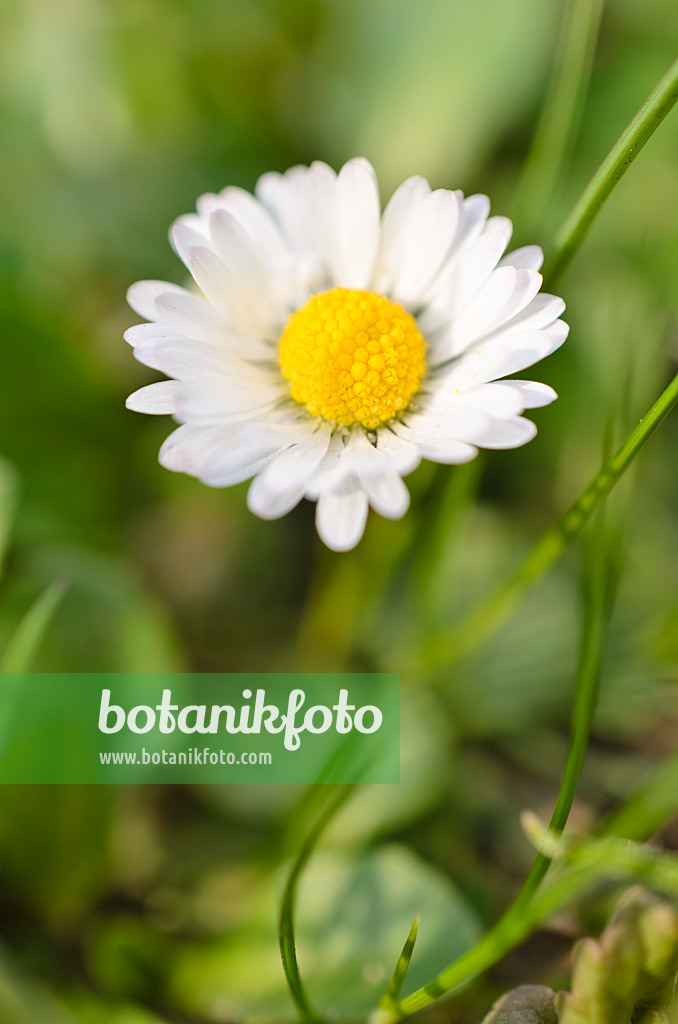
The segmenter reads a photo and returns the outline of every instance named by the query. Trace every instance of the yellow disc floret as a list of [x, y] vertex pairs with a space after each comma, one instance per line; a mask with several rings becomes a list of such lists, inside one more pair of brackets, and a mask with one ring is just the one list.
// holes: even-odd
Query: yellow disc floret
[[367, 429], [374, 429], [402, 413], [417, 390], [426, 366], [426, 344], [413, 317], [399, 305], [380, 295], [366, 291], [336, 288], [313, 296], [290, 317], [280, 340], [279, 360], [283, 376], [291, 383], [291, 396], [312, 414], [345, 426], [358, 423]]

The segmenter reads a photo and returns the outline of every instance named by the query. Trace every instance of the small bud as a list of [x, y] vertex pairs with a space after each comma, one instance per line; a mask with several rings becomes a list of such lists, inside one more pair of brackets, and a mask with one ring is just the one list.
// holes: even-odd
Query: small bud
[[598, 942], [588, 938], [577, 945], [571, 992], [559, 995], [558, 1003], [560, 1024], [619, 1024], [633, 1019], [638, 1024], [661, 1024], [662, 1014], [654, 1018], [652, 1014], [661, 1010], [670, 999], [678, 969], [678, 918], [672, 907], [636, 887], [626, 894]]
[[526, 985], [518, 988], [502, 997], [495, 1005], [493, 1009], [482, 1024], [558, 1024], [558, 1020], [555, 1007], [554, 994], [550, 989], [539, 985]]

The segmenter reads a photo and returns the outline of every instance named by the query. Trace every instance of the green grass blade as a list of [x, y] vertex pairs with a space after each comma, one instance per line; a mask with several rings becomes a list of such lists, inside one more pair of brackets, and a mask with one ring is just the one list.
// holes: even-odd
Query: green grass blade
[[355, 789], [354, 785], [344, 785], [339, 788], [302, 843], [289, 873], [283, 895], [279, 923], [279, 945], [284, 972], [290, 992], [304, 1022], [315, 1022], [320, 1019], [312, 1008], [303, 985], [297, 960], [294, 921], [297, 890], [302, 873], [323, 833]]
[[65, 586], [61, 583], [54, 583], [45, 589], [26, 613], [11, 638], [0, 659], [0, 673], [19, 673], [28, 671], [46, 631], [64, 596]]
[[413, 953], [417, 937], [420, 919], [418, 915], [414, 920], [408, 937], [404, 945], [390, 981], [379, 1004], [379, 1009], [388, 1011], [397, 1006]]
[[9, 542], [18, 504], [18, 493], [19, 489], [17, 476], [12, 466], [5, 458], [0, 458], [0, 570], [4, 561]]
[[616, 185], [647, 142], [678, 100], [678, 60], [676, 60], [629, 124], [610, 151], [594, 175], [555, 237], [554, 248], [547, 261], [544, 270], [545, 282], [550, 289], [568, 266], [581, 245], [598, 213]]
[[529, 587], [551, 567], [580, 533], [588, 521], [626, 471], [645, 444], [678, 401], [678, 374], [615, 453], [604, 465], [580, 497], [558, 521], [541, 536], [518, 571], [492, 595], [469, 613], [449, 633], [427, 640], [426, 650], [422, 653], [422, 668], [432, 671], [442, 668], [474, 650], [508, 620]]
[[603, 0], [565, 0], [558, 44], [554, 58], [553, 72], [529, 154], [526, 161], [513, 217], [525, 232], [532, 230], [541, 223], [551, 201], [558, 190], [578, 132], [584, 100], [587, 91], [603, 6]]
[[[618, 574], [615, 570], [618, 564], [620, 547], [618, 530], [607, 527], [601, 515], [592, 534], [589, 557], [584, 559], [584, 578], [580, 651], [568, 754], [555, 806], [547, 833], [557, 844], [569, 817], [586, 755], [595, 710], [611, 612]], [[540, 848], [517, 898], [495, 925], [476, 945], [427, 984], [402, 1001], [397, 1012], [403, 1016], [413, 1013], [490, 967], [510, 951], [517, 935], [522, 939], [527, 921], [532, 920], [531, 907], [551, 863], [553, 854]]]

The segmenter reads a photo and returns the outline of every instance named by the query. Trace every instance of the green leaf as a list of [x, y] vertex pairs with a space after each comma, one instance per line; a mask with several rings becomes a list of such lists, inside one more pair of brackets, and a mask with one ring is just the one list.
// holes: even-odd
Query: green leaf
[[[472, 908], [447, 877], [402, 846], [390, 844], [357, 856], [330, 849], [319, 850], [306, 868], [298, 895], [295, 938], [306, 984], [315, 1010], [326, 1019], [363, 1020], [377, 1005], [414, 916], [420, 913], [422, 925], [405, 987], [419, 985], [449, 957], [470, 947], [479, 935], [479, 922]], [[188, 1017], [213, 1018], [217, 1006], [232, 1019], [287, 1021], [294, 1018], [277, 957], [270, 942], [270, 908], [274, 893], [264, 889], [247, 912], [247, 924], [218, 941], [185, 944], [172, 964], [169, 1000]]]

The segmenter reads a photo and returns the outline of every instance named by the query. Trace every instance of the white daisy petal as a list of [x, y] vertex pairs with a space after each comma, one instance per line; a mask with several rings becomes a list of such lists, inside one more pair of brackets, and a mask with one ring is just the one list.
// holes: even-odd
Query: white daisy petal
[[290, 441], [261, 444], [248, 443], [243, 440], [237, 427], [220, 425], [204, 426], [186, 425], [180, 427], [169, 436], [161, 448], [159, 457], [162, 465], [174, 471], [184, 472], [197, 477], [208, 485], [218, 487], [234, 485], [254, 476], [274, 457], [289, 446]]
[[396, 431], [406, 440], [410, 439], [417, 444], [423, 457], [431, 461], [446, 464], [462, 464], [471, 460], [477, 455], [477, 449], [471, 445], [459, 440], [451, 438], [419, 437], [402, 426], [397, 426]]
[[217, 210], [210, 216], [209, 223], [212, 242], [217, 254], [232, 273], [235, 287], [250, 298], [250, 303], [255, 305], [259, 322], [264, 325], [264, 330], [269, 333], [272, 327], [274, 333], [278, 333], [286, 318], [286, 312], [278, 301], [275, 291], [270, 284], [270, 275], [253, 242], [246, 230], [235, 216], [226, 210]]
[[185, 336], [181, 335], [177, 331], [166, 325], [155, 322], [150, 322], [133, 326], [125, 331], [123, 337], [130, 344], [132, 348], [136, 348], [138, 345], [155, 341], [161, 341], [182, 338], [186, 340]]
[[250, 479], [262, 470], [278, 452], [267, 448], [248, 448], [237, 442], [229, 446], [223, 444], [218, 446], [202, 464], [197, 475], [202, 482], [213, 487], [225, 487], [232, 486]]
[[[239, 371], [250, 372], [252, 366], [237, 360], [236, 355], [239, 346], [247, 347], [247, 351], [251, 356], [251, 346], [256, 339], [246, 338], [233, 335], [227, 331], [217, 336], [217, 342], [202, 342], [198, 339], [189, 337], [172, 327], [160, 322], [154, 322], [137, 325], [127, 330], [124, 335], [129, 344], [136, 350], [150, 347], [153, 343], [182, 343], [194, 347], [194, 351], [198, 353], [212, 349], [231, 365], [237, 365]], [[269, 355], [271, 350], [267, 347], [266, 351]]]
[[362, 431], [354, 430], [343, 454], [342, 464], [348, 477], [358, 479], [360, 485], [367, 495], [371, 505], [379, 514], [392, 519], [400, 518], [408, 508], [410, 497], [407, 489], [395, 467], [395, 462], [384, 447], [375, 446]]
[[336, 246], [332, 267], [337, 285], [348, 288], [367, 289], [373, 278], [380, 237], [380, 217], [379, 194], [375, 173], [368, 161], [358, 158], [345, 164], [337, 176], [335, 205], [336, 227]]
[[508, 449], [521, 446], [533, 439], [537, 432], [537, 426], [531, 421], [518, 416], [507, 420], [495, 420], [473, 440], [480, 447], [491, 449]]
[[179, 422], [204, 424], [231, 423], [251, 418], [273, 407], [284, 394], [282, 386], [268, 383], [265, 377], [260, 381], [243, 380], [238, 376], [213, 375], [208, 377], [201, 377], [184, 382], [176, 394], [174, 413]]
[[[450, 255], [432, 285], [426, 299], [426, 307], [418, 317], [422, 329], [427, 335], [443, 327], [448, 327], [457, 315], [461, 313], [485, 283], [497, 265], [511, 237], [512, 225], [508, 218], [494, 217], [485, 222], [481, 219], [485, 209], [479, 203], [478, 220], [472, 224], [475, 229], [478, 223], [482, 224], [481, 231], [469, 230], [460, 243], [457, 239], [453, 244]], [[487, 197], [472, 197], [479, 199]]]
[[170, 228], [170, 242], [172, 245], [172, 232], [175, 226], [182, 225], [192, 231], [201, 238], [203, 244], [209, 240], [209, 232], [206, 218], [199, 213], [181, 215], [175, 220]]
[[442, 359], [457, 355], [477, 340], [495, 333], [503, 334], [507, 323], [511, 322], [536, 297], [542, 278], [536, 271], [518, 270], [511, 266], [500, 267], [492, 272], [485, 284], [455, 320], [445, 335], [445, 347], [439, 342], [436, 349], [436, 359]]
[[461, 206], [461, 212], [457, 234], [455, 241], [455, 248], [459, 248], [479, 235], [483, 230], [488, 220], [490, 211], [490, 202], [487, 196], [480, 194], [473, 195], [464, 199], [462, 192], [457, 193]]
[[178, 380], [188, 380], [193, 378], [237, 372], [237, 364], [226, 351], [208, 343], [197, 341], [176, 334], [161, 338], [152, 338], [138, 342], [134, 349], [135, 358], [143, 364]]
[[126, 407], [133, 411], [149, 414], [158, 415], [172, 414], [175, 410], [176, 398], [180, 383], [174, 380], [169, 380], [156, 383], [143, 387], [129, 396], [126, 402]]
[[253, 196], [243, 189], [232, 186], [224, 189], [219, 195], [220, 205], [217, 209], [222, 209], [236, 218], [243, 227], [261, 255], [262, 259], [269, 268], [281, 270], [287, 267], [290, 259], [290, 250], [277, 224], [266, 208]]
[[451, 356], [461, 351], [471, 342], [487, 334], [497, 317], [497, 312], [505, 307], [516, 289], [517, 271], [510, 266], [494, 270], [479, 291], [460, 313], [454, 324], [454, 342]]
[[335, 491], [324, 491], [317, 502], [316, 523], [319, 536], [330, 549], [339, 552], [347, 551], [355, 547], [364, 533], [368, 511], [368, 497], [358, 485], [357, 481], [349, 480]]
[[248, 493], [248, 506], [253, 513], [264, 519], [274, 519], [286, 514], [297, 505], [304, 495], [308, 481], [326, 453], [331, 437], [329, 429], [324, 428], [305, 440], [299, 442], [272, 460], [253, 482]]
[[459, 204], [455, 192], [439, 189], [424, 197], [414, 215], [406, 220], [398, 242], [398, 249], [391, 290], [392, 299], [408, 308], [416, 308], [423, 294], [441, 268], [444, 259], [449, 253], [456, 230], [459, 217]]
[[209, 237], [204, 234], [202, 230], [198, 230], [191, 224], [187, 224], [185, 218], [179, 218], [172, 226], [170, 230], [170, 241], [174, 250], [190, 272], [190, 249], [195, 246], [208, 246], [210, 242]]
[[228, 336], [228, 325], [221, 315], [208, 303], [198, 296], [183, 289], [177, 289], [158, 294], [154, 304], [154, 319], [188, 337], [217, 344], [224, 343]]
[[445, 416], [451, 409], [460, 410], [473, 410], [502, 418], [518, 414], [524, 410], [525, 406], [517, 389], [505, 387], [503, 382], [492, 382], [464, 389], [455, 394], [442, 386], [421, 402], [422, 415]]
[[[221, 196], [211, 192], [202, 195], [197, 199], [196, 206], [199, 216], [206, 226], [210, 215], [217, 209], [222, 208], [223, 202]], [[207, 229], [204, 233], [208, 234]]]
[[140, 316], [147, 320], [151, 321], [156, 319], [155, 302], [159, 295], [166, 293], [184, 293], [186, 290], [168, 282], [150, 280], [134, 283], [127, 291], [127, 301], [131, 308]]
[[409, 442], [400, 437], [391, 428], [385, 428], [378, 431], [377, 438], [377, 445], [378, 449], [385, 452], [388, 456], [394, 468], [401, 476], [405, 476], [416, 469], [420, 463], [422, 456], [416, 445]]
[[549, 386], [538, 382], [518, 380], [502, 380], [499, 385], [503, 388], [510, 388], [518, 393], [524, 409], [542, 407], [551, 403], [557, 399], [557, 393]]
[[489, 219], [482, 233], [475, 239], [464, 246], [463, 257], [457, 268], [456, 302], [458, 308], [469, 302], [480, 289], [497, 265], [510, 240], [512, 232], [512, 223], [505, 217], [494, 217]]
[[526, 270], [539, 271], [544, 261], [544, 255], [541, 247], [534, 245], [528, 245], [515, 250], [503, 257], [499, 264], [500, 267], [505, 266], [511, 266], [519, 270]]
[[235, 271], [232, 266], [226, 264], [210, 249], [204, 246], [192, 246], [189, 251], [189, 268], [196, 282], [207, 299], [222, 315], [231, 328], [235, 331], [261, 338], [275, 338], [274, 327], [270, 319], [257, 303], [258, 293], [253, 279], [246, 272]]
[[[318, 247], [318, 223], [315, 217], [318, 204], [315, 197], [325, 198], [326, 203], [332, 203], [336, 176], [332, 169], [318, 161], [309, 168], [300, 166], [291, 168], [283, 175], [271, 173], [262, 176], [257, 183], [256, 194], [275, 219], [296, 252], [303, 253]], [[323, 220], [328, 216], [326, 211]]]
[[226, 444], [231, 444], [233, 439], [233, 428], [208, 426], [181, 425], [170, 434], [161, 447], [159, 454], [159, 461], [162, 466], [172, 471], [186, 473], [196, 477], [201, 462], [214, 449]]
[[564, 311], [566, 305], [562, 299], [548, 294], [540, 294], [535, 296], [523, 310], [503, 326], [503, 334], [515, 331], [539, 330], [550, 325], [560, 317]]
[[394, 470], [378, 471], [373, 474], [361, 474], [360, 481], [372, 508], [380, 515], [392, 519], [399, 519], [404, 515], [410, 505], [410, 494], [401, 476]]
[[394, 270], [402, 247], [401, 240], [411, 217], [415, 214], [422, 200], [432, 192], [427, 181], [421, 177], [415, 176], [406, 180], [394, 193], [385, 209], [382, 220], [380, 246], [372, 284], [375, 291], [390, 293]]

